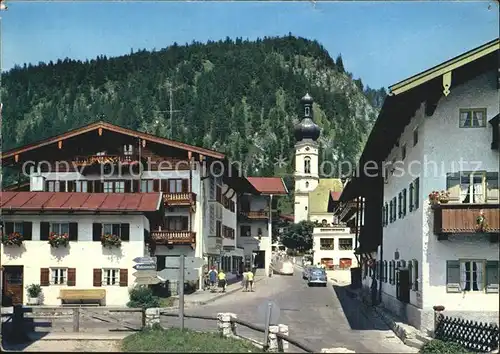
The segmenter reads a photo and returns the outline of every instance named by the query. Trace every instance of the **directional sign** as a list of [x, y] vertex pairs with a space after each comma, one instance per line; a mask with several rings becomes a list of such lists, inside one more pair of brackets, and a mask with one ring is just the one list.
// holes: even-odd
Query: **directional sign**
[[157, 274], [156, 270], [140, 270], [131, 274], [137, 278], [141, 278], [156, 277], [157, 275]]
[[[271, 302], [267, 301], [263, 303], [258, 307], [258, 313], [259, 317], [265, 319], [268, 314], [268, 310], [270, 306], [271, 311], [270, 316], [270, 324], [273, 325], [277, 325], [281, 310], [277, 304], [275, 302], [271, 301]], [[271, 306], [268, 305], [271, 303]]]
[[[194, 269], [202, 267], [205, 263], [203, 259], [198, 257], [185, 257], [184, 261], [185, 269]], [[179, 268], [180, 264], [180, 258], [178, 257], [166, 257], [165, 260], [165, 267], [170, 268]]]
[[136, 263], [156, 263], [156, 257], [137, 257], [132, 260]]
[[136, 278], [136, 284], [141, 285], [152, 285], [161, 283], [161, 279], [160, 279], [157, 277], [142, 277], [140, 278]]
[[154, 263], [138, 263], [133, 266], [134, 269], [139, 270], [156, 270], [156, 264]]
[[[157, 273], [157, 276], [163, 280], [178, 280], [180, 276], [180, 274], [179, 269], [166, 268], [161, 271]], [[199, 276], [197, 271], [192, 269], [185, 269], [184, 273], [185, 281], [193, 281], [198, 280]]]

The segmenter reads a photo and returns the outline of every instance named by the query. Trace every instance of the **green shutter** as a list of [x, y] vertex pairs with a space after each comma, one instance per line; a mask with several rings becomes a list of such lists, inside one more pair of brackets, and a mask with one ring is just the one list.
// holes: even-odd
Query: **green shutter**
[[456, 202], [460, 201], [460, 174], [458, 173], [447, 173], [446, 178], [446, 187], [449, 194], [449, 200], [453, 202]]
[[489, 293], [498, 293], [499, 291], [499, 261], [487, 261], [486, 264], [486, 273], [485, 277], [486, 283], [486, 292]]
[[419, 207], [419, 200], [420, 196], [419, 185], [419, 177], [417, 177], [414, 182], [414, 210], [417, 210]]
[[460, 279], [460, 262], [455, 260], [449, 260], [451, 261], [446, 261], [446, 278], [447, 292], [452, 292], [454, 293], [461, 292]]
[[402, 207], [403, 217], [406, 216], [407, 204], [407, 192], [406, 188], [404, 189], [403, 190], [403, 205]]
[[487, 194], [486, 192], [487, 199], [487, 203], [499, 203], [499, 174], [496, 172], [489, 172], [486, 174]]
[[417, 260], [413, 260], [413, 268], [414, 278], [412, 282], [413, 284], [413, 290], [418, 291], [419, 289], [419, 279], [418, 281], [419, 275], [419, 271], [418, 262]]
[[409, 186], [409, 212], [412, 212], [413, 210], [413, 200], [414, 186], [412, 181]]

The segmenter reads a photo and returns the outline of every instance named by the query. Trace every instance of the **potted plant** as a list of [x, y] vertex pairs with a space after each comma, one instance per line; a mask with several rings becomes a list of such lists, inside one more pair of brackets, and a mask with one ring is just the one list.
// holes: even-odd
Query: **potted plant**
[[428, 199], [429, 197], [429, 202], [431, 206], [448, 203], [449, 199], [449, 192], [443, 190], [441, 191], [433, 191], [429, 194]]
[[110, 247], [108, 248], [116, 247], [120, 247], [121, 245], [121, 240], [119, 236], [111, 234], [105, 234], [101, 236], [101, 244], [105, 247]]
[[62, 234], [58, 234], [54, 232], [50, 232], [48, 243], [53, 247], [57, 248], [60, 246], [67, 247], [69, 243], [69, 235], [66, 233]]
[[439, 201], [441, 204], [445, 204], [449, 202], [449, 199], [450, 195], [448, 191], [446, 191], [442, 190], [439, 194]]
[[476, 231], [479, 232], [483, 232], [487, 230], [488, 226], [487, 221], [485, 217], [483, 209], [482, 211], [481, 209], [480, 213], [476, 219]]
[[40, 303], [40, 297], [42, 290], [41, 286], [38, 284], [31, 284], [26, 288], [27, 290], [28, 295], [27, 304], [30, 305], [39, 305]]
[[14, 232], [7, 235], [8, 234], [3, 234], [2, 237], [2, 243], [6, 246], [16, 246], [20, 247], [22, 245], [23, 241], [24, 240], [22, 235], [18, 232]]

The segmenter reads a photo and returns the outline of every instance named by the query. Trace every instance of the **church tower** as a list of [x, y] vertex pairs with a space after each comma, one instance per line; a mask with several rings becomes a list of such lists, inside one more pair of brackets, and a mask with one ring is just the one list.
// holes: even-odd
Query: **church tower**
[[295, 149], [295, 193], [294, 222], [297, 223], [303, 220], [308, 220], [309, 196], [309, 192], [314, 191], [319, 182], [319, 162], [318, 157], [319, 149], [319, 145], [317, 141], [320, 135], [320, 128], [313, 122], [313, 98], [307, 93], [301, 100], [303, 108], [303, 117], [300, 123], [296, 125], [294, 131], [296, 140]]

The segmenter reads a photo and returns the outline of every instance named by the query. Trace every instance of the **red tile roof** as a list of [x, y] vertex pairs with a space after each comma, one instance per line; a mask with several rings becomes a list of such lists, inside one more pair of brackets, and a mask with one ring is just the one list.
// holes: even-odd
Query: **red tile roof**
[[338, 201], [342, 193], [343, 192], [337, 192], [331, 191], [330, 194], [331, 199], [334, 201]]
[[68, 210], [79, 211], [127, 211], [148, 212], [157, 211], [161, 200], [161, 193], [137, 193], [133, 194], [125, 193], [77, 193], [55, 192], [13, 192], [9, 191], [0, 193], [0, 208], [5, 209], [29, 211], [41, 210], [60, 211]]
[[248, 181], [253, 185], [256, 190], [263, 194], [272, 194], [281, 195], [288, 194], [288, 191], [281, 177], [247, 177]]
[[294, 215], [282, 215], [284, 214], [280, 215], [280, 218], [284, 220], [293, 222], [294, 220]]

